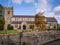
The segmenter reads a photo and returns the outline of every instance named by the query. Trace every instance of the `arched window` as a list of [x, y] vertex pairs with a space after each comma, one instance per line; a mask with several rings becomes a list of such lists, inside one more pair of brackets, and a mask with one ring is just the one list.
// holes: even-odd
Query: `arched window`
[[8, 11], [8, 14], [10, 14], [10, 11]]

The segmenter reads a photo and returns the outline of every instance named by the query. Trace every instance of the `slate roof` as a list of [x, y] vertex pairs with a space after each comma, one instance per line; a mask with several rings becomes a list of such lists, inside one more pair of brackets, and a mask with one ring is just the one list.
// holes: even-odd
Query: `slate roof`
[[34, 21], [27, 21], [28, 24], [34, 24]]
[[23, 22], [21, 21], [12, 21], [11, 25], [12, 24], [21, 24]]
[[49, 22], [57, 22], [57, 20], [53, 17], [46, 17], [48, 23]]
[[14, 15], [13, 17], [17, 18], [15, 17], [22, 18], [27, 18], [25, 17], [30, 18], [34, 18], [35, 16], [28, 15], [30, 16], [24, 15]]
[[[20, 24], [24, 21], [12, 21], [11, 25], [12, 24]], [[34, 21], [26, 21], [27, 24], [34, 24]]]

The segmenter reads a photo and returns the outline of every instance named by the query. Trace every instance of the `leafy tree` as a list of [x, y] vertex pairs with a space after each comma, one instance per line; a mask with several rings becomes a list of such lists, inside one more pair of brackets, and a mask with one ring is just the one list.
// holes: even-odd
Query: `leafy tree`
[[5, 21], [4, 20], [0, 18], [0, 30], [3, 30], [4, 28]]
[[3, 9], [3, 7], [0, 3], [0, 8]]
[[39, 15], [41, 14], [36, 14], [35, 18], [35, 22], [36, 28], [37, 26], [40, 30], [44, 29], [42, 30], [46, 29], [45, 18], [45, 16], [40, 16], [44, 14]]
[[60, 25], [59, 23], [57, 29], [60, 30]]
[[2, 14], [3, 8], [3, 7], [0, 3], [0, 14]]
[[9, 31], [10, 30], [13, 30], [14, 29], [13, 26], [12, 27], [9, 23], [7, 27]]
[[0, 3], [0, 30], [3, 30], [4, 28], [4, 26], [5, 22], [2, 14], [3, 8], [3, 7]]
[[34, 29], [34, 25], [32, 25], [34, 24], [30, 25], [30, 29]]
[[2, 10], [0, 10], [0, 14], [2, 14]]

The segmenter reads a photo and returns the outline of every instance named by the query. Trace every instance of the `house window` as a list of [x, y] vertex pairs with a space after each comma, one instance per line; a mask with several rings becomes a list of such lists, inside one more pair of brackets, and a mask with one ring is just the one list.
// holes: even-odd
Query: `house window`
[[16, 22], [16, 17], [15, 20]]
[[16, 23], [15, 27], [17, 28], [18, 26]]
[[17, 17], [16, 19], [15, 17], [15, 21], [18, 21]]
[[21, 29], [21, 25], [20, 25], [18, 29]]
[[31, 21], [31, 18], [29, 18], [29, 21]]
[[28, 20], [29, 21], [30, 21], [29, 17]]

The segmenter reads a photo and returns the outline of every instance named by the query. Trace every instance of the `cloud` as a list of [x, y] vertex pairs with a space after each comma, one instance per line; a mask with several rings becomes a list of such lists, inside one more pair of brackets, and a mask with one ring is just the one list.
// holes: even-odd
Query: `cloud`
[[48, 12], [44, 13], [44, 16], [49, 17], [54, 17], [57, 18], [55, 19], [60, 18], [60, 15], [57, 15], [53, 12], [49, 12], [47, 13]]
[[12, 2], [16, 4], [20, 4], [24, 1], [26, 3], [32, 3], [36, 0], [12, 0]]
[[24, 1], [22, 0], [12, 0], [13, 3], [18, 4], [20, 4]]
[[36, 12], [47, 12], [51, 10], [51, 4], [48, 2], [53, 2], [50, 0], [37, 0], [37, 3], [36, 0], [12, 0], [12, 2], [16, 4], [20, 4], [24, 1], [26, 3], [30, 3], [34, 4], [35, 8], [36, 8]]
[[55, 6], [54, 11], [55, 15], [58, 15], [56, 16], [60, 15], [60, 5], [56, 7]]
[[44, 16], [49, 17], [55, 17], [54, 12], [49, 12], [47, 13], [48, 12], [44, 13]]
[[56, 18], [60, 18], [60, 5], [58, 6], [56, 6], [53, 10], [53, 12], [46, 13], [49, 14], [45, 16], [47, 16], [51, 17], [49, 16], [53, 17], [52, 16]]
[[20, 4], [24, 1], [26, 3], [31, 3], [35, 6], [36, 10], [36, 13], [40, 12], [44, 12], [44, 15], [48, 17], [60, 17], [56, 15], [60, 15], [60, 5], [56, 7], [55, 7], [53, 12], [50, 12], [52, 8], [52, 2], [55, 0], [37, 0], [37, 3], [36, 0], [12, 0], [12, 2], [16, 4]]
[[[44, 15], [47, 17], [51, 17], [60, 18], [60, 5], [56, 7], [52, 10], [52, 2], [55, 0], [50, 1], [52, 0], [38, 0], [38, 3], [35, 2], [34, 4], [36, 8], [36, 12], [38, 13], [39, 12], [44, 12]], [[49, 11], [53, 10], [52, 11], [52, 12]]]
[[36, 8], [36, 12], [47, 12], [51, 10], [51, 3], [50, 5], [49, 0], [39, 0], [37, 1], [39, 2], [34, 4]]
[[36, 0], [24, 0], [25, 3], [32, 3]]

